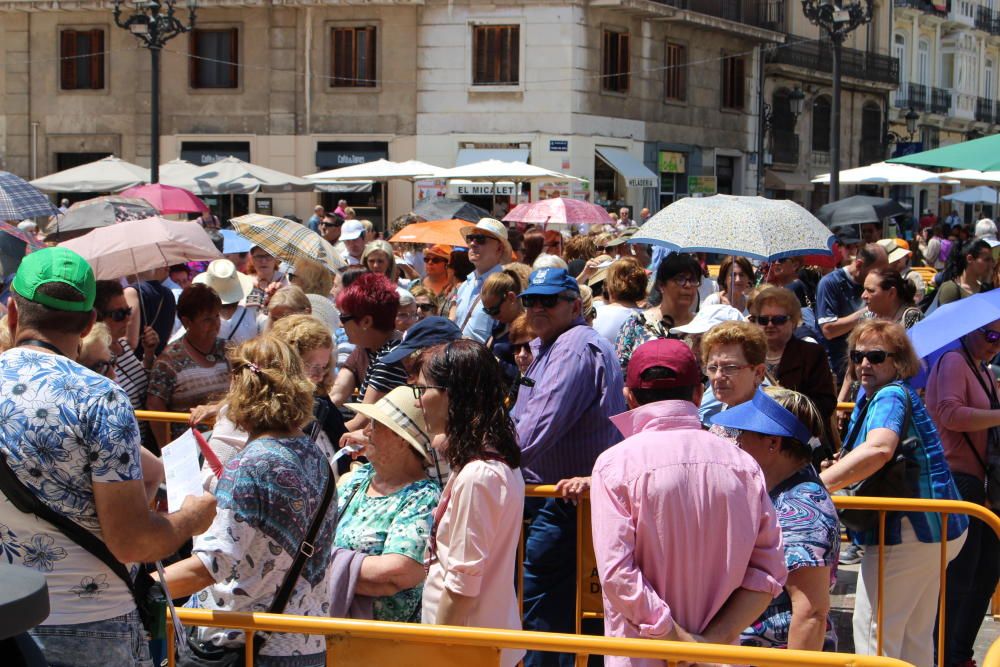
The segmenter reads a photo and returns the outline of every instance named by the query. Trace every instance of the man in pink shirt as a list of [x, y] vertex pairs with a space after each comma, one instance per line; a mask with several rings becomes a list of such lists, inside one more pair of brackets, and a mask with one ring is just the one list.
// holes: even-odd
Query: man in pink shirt
[[[591, 490], [593, 539], [604, 600], [606, 636], [734, 644], [742, 631], [753, 622], [781, 590], [787, 576], [779, 527], [761, 469], [752, 457], [725, 440], [702, 429], [696, 412], [703, 393], [700, 369], [690, 349], [680, 341], [659, 338], [638, 347], [629, 364], [625, 392], [630, 411], [611, 418], [626, 439], [599, 456], [594, 467]], [[604, 665], [614, 667], [663, 665], [661, 661], [608, 656]]]

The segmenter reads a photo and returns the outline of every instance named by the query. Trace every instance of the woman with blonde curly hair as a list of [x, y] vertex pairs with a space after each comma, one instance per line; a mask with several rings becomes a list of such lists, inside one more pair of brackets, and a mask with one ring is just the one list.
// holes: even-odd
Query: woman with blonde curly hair
[[[293, 347], [271, 334], [245, 342], [230, 353], [232, 372], [231, 386], [225, 400], [228, 416], [251, 437], [246, 447], [227, 463], [216, 490], [218, 512], [208, 532], [195, 538], [191, 556], [167, 568], [166, 581], [174, 596], [192, 595], [187, 606], [218, 611], [241, 612], [269, 610], [314, 522], [319, 522], [319, 529], [312, 541], [314, 552], [291, 585], [291, 594], [283, 608], [274, 612], [324, 617], [329, 604], [330, 568], [336, 512], [333, 507], [322, 507], [335, 480], [324, 454], [301, 429], [311, 418], [312, 382], [307, 378], [301, 358]], [[323, 638], [298, 634], [272, 633], [253, 651], [256, 665], [318, 667], [325, 664]], [[199, 652], [209, 654], [226, 649], [237, 650], [247, 642], [242, 632], [207, 627], [196, 629], [188, 642]]]
[[331, 297], [335, 282], [335, 277], [324, 264], [310, 260], [299, 260], [295, 264], [290, 280], [296, 286], [300, 287], [309, 301], [312, 315], [327, 325], [331, 333], [335, 332], [341, 326], [339, 313]]

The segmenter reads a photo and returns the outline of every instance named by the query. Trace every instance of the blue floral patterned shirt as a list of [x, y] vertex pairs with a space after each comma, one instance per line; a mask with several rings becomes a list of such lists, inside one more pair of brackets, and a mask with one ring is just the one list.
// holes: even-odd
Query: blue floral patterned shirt
[[[19, 480], [47, 505], [103, 540], [93, 493], [94, 482], [109, 483], [143, 479], [139, 458], [140, 440], [138, 426], [127, 394], [117, 384], [63, 356], [24, 348], [14, 348], [0, 355], [0, 452]], [[49, 591], [51, 612], [44, 625], [60, 625], [93, 622], [125, 614], [135, 607], [126, 585], [110, 569], [48, 523], [19, 511], [0, 493], [0, 566], [26, 566], [45, 574]]]

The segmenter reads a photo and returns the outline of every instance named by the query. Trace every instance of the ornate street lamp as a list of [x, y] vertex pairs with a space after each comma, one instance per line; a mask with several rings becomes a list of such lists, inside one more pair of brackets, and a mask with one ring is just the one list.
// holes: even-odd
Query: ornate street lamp
[[910, 142], [912, 142], [914, 137], [917, 132], [917, 126], [919, 119], [919, 115], [911, 105], [905, 117], [906, 127]]
[[848, 34], [860, 26], [869, 23], [873, 16], [873, 0], [851, 0], [845, 4], [842, 0], [801, 0], [804, 13], [807, 19], [827, 33], [833, 46], [833, 97], [831, 111], [831, 153], [830, 201], [836, 201], [839, 197], [840, 143], [841, 73], [841, 56], [842, 46]]
[[150, 50], [151, 58], [151, 183], [157, 183], [159, 179], [159, 137], [160, 53], [166, 42], [178, 35], [194, 29], [196, 18], [196, 0], [188, 0], [187, 6], [189, 14], [187, 27], [175, 15], [175, 0], [162, 0], [161, 4], [153, 0], [133, 0], [134, 12], [123, 20], [122, 13], [121, 0], [115, 0], [113, 14], [116, 25], [128, 31], [137, 38], [141, 46]]
[[800, 86], [796, 85], [789, 95], [789, 100], [790, 110], [797, 121], [804, 109], [805, 95]]

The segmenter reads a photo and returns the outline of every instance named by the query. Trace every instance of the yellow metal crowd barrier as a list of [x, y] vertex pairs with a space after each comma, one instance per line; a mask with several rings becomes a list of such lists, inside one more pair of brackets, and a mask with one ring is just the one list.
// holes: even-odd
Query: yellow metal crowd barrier
[[985, 657], [983, 667], [1000, 667], [1000, 638], [992, 644]]
[[[433, 665], [437, 667], [486, 667], [500, 664], [500, 649], [522, 649], [593, 655], [611, 655], [662, 660], [671, 665], [683, 662], [734, 664], [751, 664], [761, 667], [904, 667], [910, 663], [882, 657], [863, 657], [847, 654], [688, 643], [656, 640], [612, 638], [551, 633], [312, 617], [281, 614], [217, 612], [193, 609], [177, 609], [178, 618], [185, 625], [248, 630], [247, 644], [252, 642], [250, 633], [256, 631], [323, 635], [326, 639], [326, 665], [340, 667], [394, 667], [414, 665]], [[168, 622], [168, 646], [173, 646], [172, 624]], [[254, 663], [248, 653], [245, 665], [249, 667]], [[172, 653], [168, 665], [175, 666]]]

